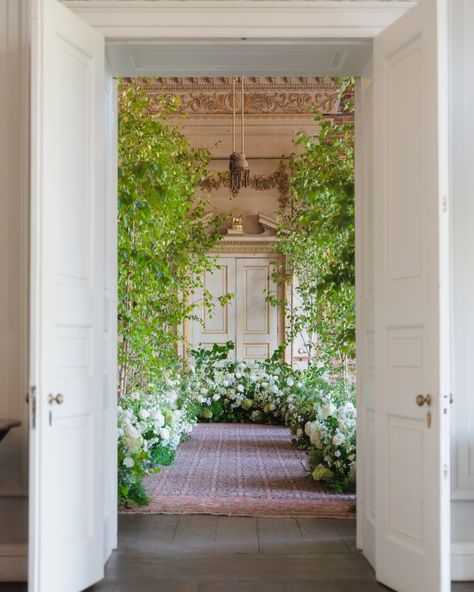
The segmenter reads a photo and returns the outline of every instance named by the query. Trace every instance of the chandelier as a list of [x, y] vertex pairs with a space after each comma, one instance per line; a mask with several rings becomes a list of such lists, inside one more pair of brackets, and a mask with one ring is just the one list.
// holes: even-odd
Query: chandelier
[[229, 159], [230, 181], [231, 192], [235, 196], [242, 187], [248, 187], [250, 179], [250, 172], [248, 163], [244, 151], [244, 78], [240, 77], [241, 93], [241, 153], [236, 152], [236, 78], [233, 76], [232, 83], [233, 97], [232, 110], [233, 114], [232, 129], [232, 152]]

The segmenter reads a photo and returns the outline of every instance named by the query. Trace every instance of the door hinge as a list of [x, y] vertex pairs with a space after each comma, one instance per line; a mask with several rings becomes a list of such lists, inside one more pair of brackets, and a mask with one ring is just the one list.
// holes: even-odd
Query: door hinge
[[25, 400], [28, 405], [29, 403], [31, 408], [30, 411], [30, 416], [31, 428], [34, 429], [36, 428], [36, 386], [31, 386], [29, 392], [25, 396]]

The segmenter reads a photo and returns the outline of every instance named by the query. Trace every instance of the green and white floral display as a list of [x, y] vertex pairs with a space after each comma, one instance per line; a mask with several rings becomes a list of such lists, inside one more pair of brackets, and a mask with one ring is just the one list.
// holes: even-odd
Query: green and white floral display
[[297, 446], [308, 451], [312, 477], [315, 481], [326, 482], [333, 491], [352, 491], [355, 483], [355, 452], [356, 418], [352, 388], [348, 393], [346, 381], [330, 381], [326, 369], [313, 366], [310, 370], [299, 371], [280, 361], [277, 354], [274, 358], [253, 364], [237, 361], [225, 361], [233, 343], [222, 346], [215, 346], [210, 350], [196, 350], [191, 352], [194, 362], [186, 371], [170, 373], [157, 384], [150, 384], [148, 389], [121, 399], [119, 410], [119, 489], [121, 502], [147, 503], [147, 497], [141, 483], [143, 477], [172, 462], [179, 442], [188, 437], [196, 421], [248, 422], [290, 425]]

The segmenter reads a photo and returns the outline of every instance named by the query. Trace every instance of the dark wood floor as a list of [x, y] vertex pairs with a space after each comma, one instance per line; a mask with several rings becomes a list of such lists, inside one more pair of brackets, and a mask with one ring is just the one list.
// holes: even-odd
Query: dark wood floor
[[[120, 534], [119, 549], [108, 562], [105, 581], [89, 589], [89, 592], [372, 592], [389, 590], [376, 582], [371, 568], [355, 547], [355, 520], [343, 520], [264, 518], [246, 518], [202, 516], [121, 515], [120, 520]], [[26, 585], [12, 584], [0, 584], [0, 592], [26, 592]], [[474, 592], [474, 583], [453, 584], [452, 592]]]

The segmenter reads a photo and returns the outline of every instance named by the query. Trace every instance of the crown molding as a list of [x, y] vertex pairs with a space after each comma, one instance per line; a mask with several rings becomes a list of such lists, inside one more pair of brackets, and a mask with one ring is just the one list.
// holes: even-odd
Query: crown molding
[[278, 39], [335, 39], [339, 38], [372, 39], [417, 3], [410, 0], [379, 1], [363, 0], [344, 1], [270, 0], [156, 0], [68, 0], [63, 3], [104, 35], [108, 40], [167, 39], [227, 39], [231, 38]]
[[[341, 106], [340, 87], [331, 78], [321, 77], [245, 77], [245, 115], [260, 115], [274, 116], [283, 115], [308, 115], [314, 109], [325, 114], [336, 114], [340, 112]], [[209, 115], [216, 116], [231, 115], [233, 111], [232, 83], [229, 77], [155, 77], [132, 83], [139, 85], [151, 98], [158, 97], [179, 96], [180, 102], [177, 113], [190, 115]], [[238, 113], [241, 109], [240, 93], [237, 93], [235, 108]]]

